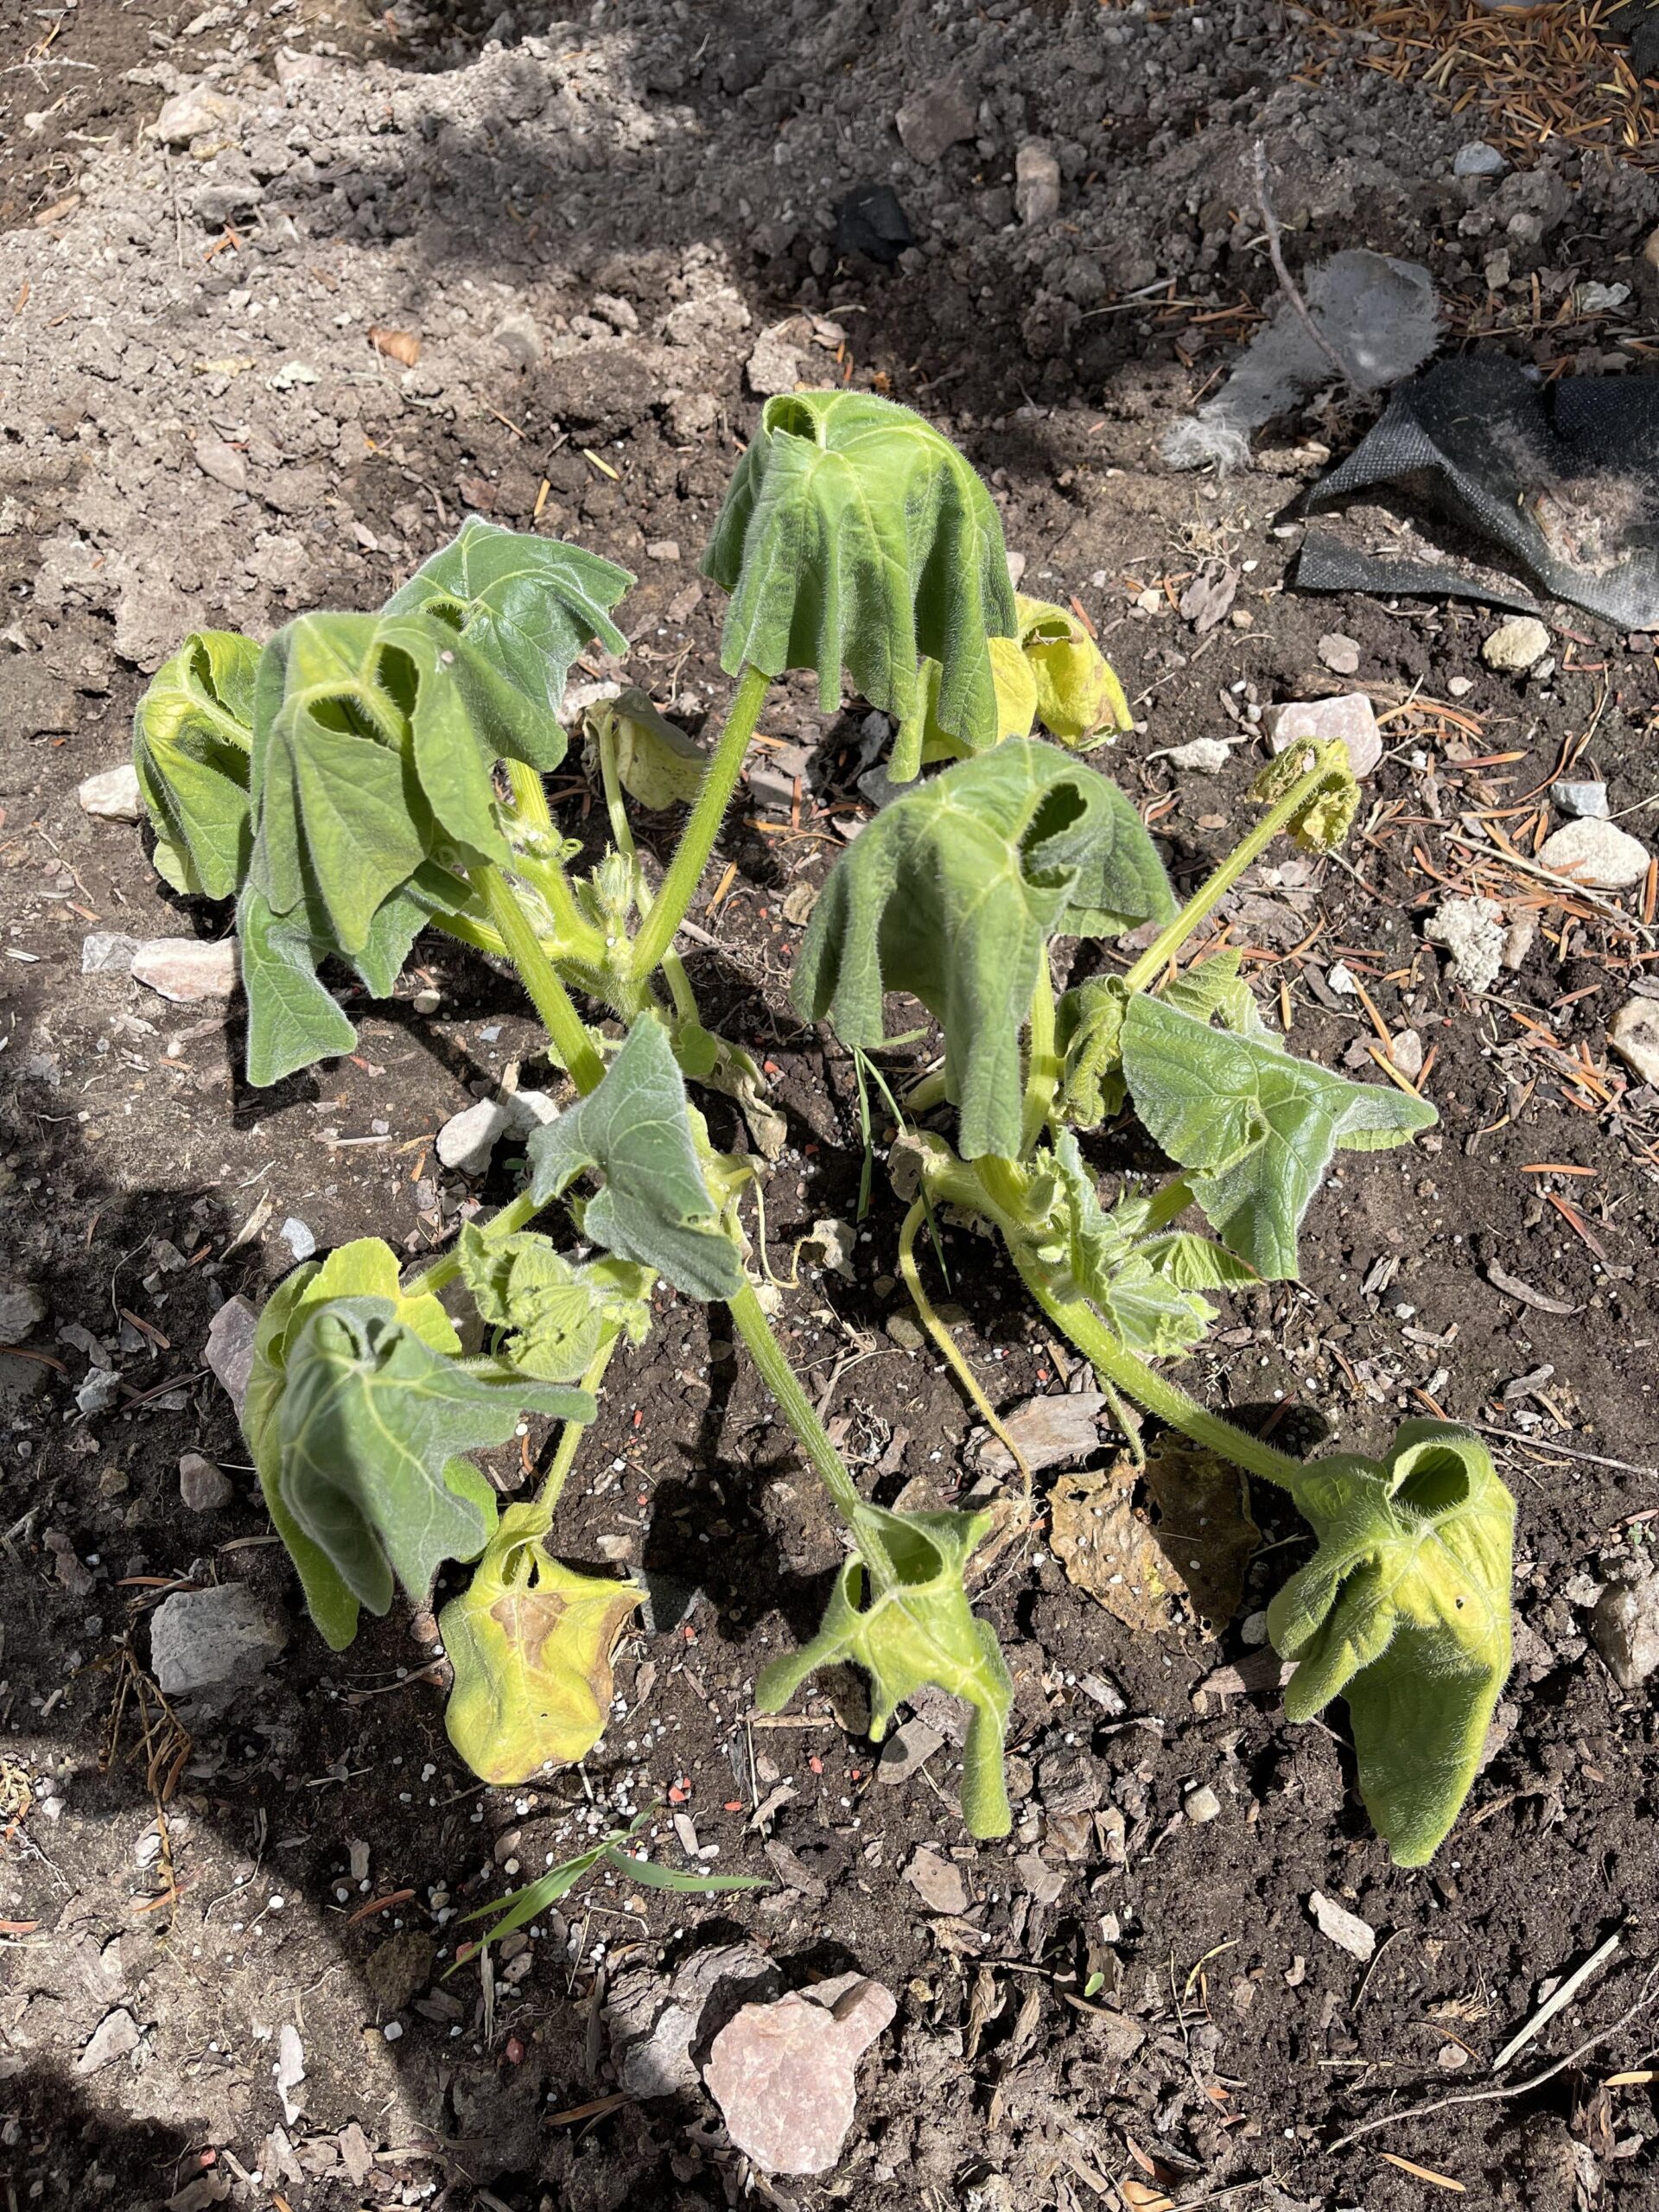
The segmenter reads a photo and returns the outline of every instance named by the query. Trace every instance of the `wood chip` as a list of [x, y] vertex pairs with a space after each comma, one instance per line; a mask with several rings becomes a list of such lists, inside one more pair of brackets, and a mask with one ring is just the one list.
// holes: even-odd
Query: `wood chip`
[[369, 327], [366, 334], [371, 344], [378, 352], [407, 367], [415, 366], [421, 356], [421, 341], [414, 334], [376, 325]]
[[1534, 1287], [1493, 1261], [1487, 1263], [1486, 1276], [1495, 1287], [1535, 1310], [1561, 1316], [1573, 1316], [1581, 1310], [1580, 1306], [1557, 1299]]

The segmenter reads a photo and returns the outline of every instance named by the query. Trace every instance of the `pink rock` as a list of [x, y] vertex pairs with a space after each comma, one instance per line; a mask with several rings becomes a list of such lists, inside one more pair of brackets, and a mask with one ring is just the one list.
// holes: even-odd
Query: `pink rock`
[[1351, 769], [1357, 779], [1368, 775], [1380, 760], [1383, 747], [1371, 703], [1365, 693], [1353, 693], [1317, 701], [1291, 702], [1269, 710], [1268, 737], [1275, 754], [1299, 741], [1326, 741], [1338, 737], [1347, 744]]
[[228, 999], [235, 989], [238, 970], [236, 939], [230, 938], [210, 943], [181, 937], [150, 940], [140, 944], [133, 958], [130, 971], [136, 980], [176, 1004]]
[[721, 2109], [733, 2142], [767, 2173], [811, 2175], [835, 2166], [855, 2113], [856, 2061], [895, 2016], [896, 2002], [886, 1987], [866, 1979], [823, 1986], [828, 2004], [810, 1993], [791, 1993], [773, 2003], [745, 2005], [715, 2039], [703, 2079]]

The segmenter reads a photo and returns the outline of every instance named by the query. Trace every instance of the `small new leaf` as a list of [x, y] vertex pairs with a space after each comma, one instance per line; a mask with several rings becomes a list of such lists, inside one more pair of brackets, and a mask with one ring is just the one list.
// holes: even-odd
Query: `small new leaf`
[[977, 750], [995, 741], [997, 707], [987, 639], [1016, 630], [1001, 519], [987, 490], [964, 457], [941, 433], [911, 410], [870, 394], [817, 391], [771, 397], [730, 487], [703, 561], [703, 572], [732, 594], [722, 638], [722, 666], [732, 676], [752, 665], [773, 677], [790, 668], [817, 671], [823, 711], [838, 708], [843, 668], [863, 696], [906, 726], [899, 747], [912, 756], [901, 776], [914, 775], [925, 706], [920, 664], [928, 656], [941, 664], [936, 715], [942, 730]]
[[488, 1487], [461, 1454], [506, 1440], [524, 1408], [588, 1422], [594, 1417], [594, 1401], [586, 1393], [528, 1381], [505, 1385], [486, 1382], [431, 1348], [383, 1297], [340, 1297], [309, 1312], [285, 1343], [286, 1383], [274, 1416], [280, 1458], [276, 1481], [283, 1507], [358, 1601], [379, 1614], [390, 1608], [395, 1576], [416, 1603], [423, 1602], [443, 1560], [473, 1558], [482, 1549], [492, 1530]]
[[760, 1676], [755, 1700], [761, 1712], [779, 1712], [810, 1674], [825, 1666], [853, 1660], [869, 1674], [872, 1686], [871, 1738], [880, 1740], [899, 1702], [930, 1682], [967, 1701], [973, 1708], [964, 1749], [962, 1803], [964, 1821], [974, 1835], [990, 1838], [1008, 1833], [1011, 1815], [1002, 1776], [1002, 1749], [1013, 1685], [993, 1629], [972, 1613], [963, 1583], [967, 1560], [990, 1526], [989, 1514], [946, 1511], [900, 1513], [865, 1506], [855, 1523], [857, 1549], [836, 1578], [818, 1633], [806, 1646], [772, 1662]]
[[1436, 1421], [1404, 1421], [1382, 1465], [1348, 1455], [1315, 1463], [1295, 1488], [1296, 1501], [1320, 1538], [1315, 1558], [1285, 1586], [1268, 1606], [1268, 1629], [1276, 1649], [1298, 1663], [1284, 1694], [1290, 1719], [1310, 1719], [1338, 1694], [1347, 1700], [1364, 1804], [1400, 1866], [1425, 1864], [1452, 1825], [1478, 1770], [1488, 1726], [1511, 1662], [1510, 1602], [1515, 1502], [1495, 1472], [1487, 1447], [1472, 1433]]
[[720, 1209], [708, 1185], [690, 1119], [683, 1083], [666, 1031], [652, 1014], [639, 1015], [600, 1085], [580, 1103], [535, 1132], [529, 1143], [533, 1194], [539, 1205], [560, 1195], [586, 1170], [598, 1172], [605, 1185], [582, 1209], [583, 1232], [617, 1256], [654, 1269], [690, 1296], [706, 1301], [729, 1300], [741, 1288], [745, 1277], [736, 1246], [719, 1222]]
[[1373, 1150], [1396, 1145], [1433, 1126], [1438, 1116], [1428, 1103], [1381, 1086], [1360, 1085], [1292, 1056], [1262, 1037], [1225, 1033], [1158, 998], [1141, 994], [1127, 1009], [1122, 1031], [1123, 1066], [1138, 1114], [1154, 1141], [1191, 1174], [1193, 1195], [1224, 1242], [1266, 1279], [1296, 1276], [1297, 1230], [1303, 1214], [1336, 1149]]
[[613, 1694], [612, 1657], [619, 1635], [645, 1593], [631, 1585], [576, 1573], [552, 1557], [542, 1546], [551, 1516], [540, 1504], [524, 1503], [508, 1507], [466, 1591], [442, 1608], [439, 1625], [455, 1678], [444, 1719], [451, 1742], [480, 1779], [500, 1787], [527, 1782], [548, 1763], [570, 1764], [585, 1758], [602, 1735]]
[[792, 982], [792, 1000], [807, 1020], [830, 1020], [843, 1044], [869, 1051], [884, 1042], [883, 998], [888, 990], [912, 993], [945, 1029], [947, 1094], [959, 1109], [961, 1155], [1018, 1155], [1024, 1090], [1018, 1038], [1048, 939], [1057, 933], [1104, 937], [1170, 914], [1173, 902], [1161, 864], [1138, 815], [1117, 788], [1090, 767], [1039, 741], [1014, 739], [957, 765], [883, 809], [835, 866], [815, 906]]
[[1268, 805], [1285, 797], [1312, 766], [1325, 772], [1286, 826], [1294, 842], [1305, 850], [1319, 853], [1332, 852], [1343, 842], [1357, 810], [1360, 795], [1344, 741], [1337, 739], [1322, 741], [1294, 741], [1264, 766], [1252, 784], [1251, 797]]
[[156, 866], [175, 890], [220, 899], [235, 895], [247, 866], [251, 841], [248, 791], [255, 673], [262, 648], [237, 632], [194, 632], [153, 677], [135, 711], [132, 748], [135, 770], [156, 838]]
[[457, 1249], [461, 1273], [481, 1317], [489, 1325], [508, 1332], [499, 1355], [519, 1371], [542, 1382], [575, 1382], [584, 1373], [603, 1344], [622, 1333], [638, 1344], [650, 1329], [649, 1271], [616, 1258], [577, 1264], [567, 1259], [545, 1236], [529, 1230], [493, 1240], [471, 1223], [463, 1225]]

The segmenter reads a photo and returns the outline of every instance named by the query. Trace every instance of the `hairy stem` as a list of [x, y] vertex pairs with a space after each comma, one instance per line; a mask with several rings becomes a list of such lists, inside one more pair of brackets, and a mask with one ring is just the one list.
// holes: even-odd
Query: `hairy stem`
[[441, 912], [433, 912], [427, 914], [425, 925], [437, 930], [477, 950], [496, 957], [505, 957], [506, 945], [495, 931], [465, 916]]
[[[555, 1452], [537, 1498], [537, 1505], [550, 1514], [556, 1510], [574, 1462], [577, 1448], [588, 1424], [569, 1420], [564, 1423]], [[596, 1396], [619, 1338], [613, 1336], [595, 1355], [581, 1379], [580, 1388]]]
[[1029, 1156], [1049, 1119], [1061, 1070], [1055, 1049], [1056, 1023], [1054, 995], [1047, 945], [1040, 952], [1039, 969], [1031, 1001], [1027, 1076], [1022, 1115], [1020, 1157]]
[[505, 763], [513, 807], [520, 821], [550, 836], [556, 834], [540, 772], [524, 761], [509, 759]]
[[728, 717], [706, 768], [699, 791], [659, 890], [632, 944], [632, 964], [635, 976], [644, 979], [660, 963], [688, 910], [737, 783], [771, 680], [764, 673], [751, 665], [741, 677]]
[[1123, 980], [1131, 993], [1147, 989], [1154, 983], [1165, 965], [1180, 949], [1209, 913], [1287, 823], [1293, 819], [1333, 772], [1316, 766], [1298, 779], [1203, 884], [1133, 965]]
[[850, 1475], [791, 1368], [761, 1308], [753, 1286], [747, 1284], [728, 1304], [733, 1319], [760, 1372], [840, 1513], [849, 1526], [855, 1525], [864, 1506]]
[[1026, 1286], [1056, 1326], [1062, 1331], [1103, 1380], [1117, 1387], [1160, 1420], [1202, 1446], [1294, 1495], [1306, 1472], [1306, 1465], [1204, 1408], [1185, 1391], [1121, 1344], [1090, 1306], [1080, 1298], [1061, 1298], [1046, 1284], [1038, 1266], [1014, 1249], [1011, 1254]]
[[901, 1229], [898, 1250], [899, 1268], [920, 1321], [982, 1419], [1010, 1454], [1021, 1477], [1027, 1509], [1032, 1497], [1033, 1474], [1017, 1443], [997, 1415], [977, 1378], [928, 1298], [922, 1284], [914, 1249], [917, 1235], [928, 1213], [925, 1200], [919, 1198], [912, 1204]]
[[596, 1088], [604, 1073], [603, 1063], [539, 937], [502, 870], [486, 863], [477, 870], [476, 880], [486, 899], [493, 921], [547, 1031], [552, 1048], [583, 1095]]
[[[617, 762], [613, 724], [605, 720], [599, 728], [598, 748], [604, 798], [613, 843], [630, 865], [634, 901], [642, 919], [649, 915], [655, 903], [641, 873], [627, 816]], [[658, 962], [679, 1020], [702, 1026], [696, 1001], [679, 954], [671, 944]]]

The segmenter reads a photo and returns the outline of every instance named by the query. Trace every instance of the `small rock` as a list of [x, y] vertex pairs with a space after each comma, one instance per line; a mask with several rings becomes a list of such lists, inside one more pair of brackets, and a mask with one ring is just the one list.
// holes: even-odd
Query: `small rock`
[[645, 2098], [672, 2094], [696, 2087], [698, 2074], [690, 2050], [700, 2039], [704, 2012], [719, 1994], [738, 1992], [766, 2000], [777, 1995], [782, 1980], [772, 1961], [749, 1945], [715, 1945], [693, 1953], [669, 1980], [645, 1967], [626, 1967], [612, 1980], [603, 2015], [621, 2088], [632, 2097]]
[[1659, 1090], [1659, 1002], [1638, 996], [1630, 998], [1614, 1017], [1608, 1031], [1609, 1043], [1644, 1084]]
[[[1077, 1465], [1099, 1449], [1101, 1421], [1106, 1402], [1100, 1392], [1068, 1390], [1029, 1399], [1006, 1416], [1003, 1424], [1034, 1473], [1059, 1465]], [[1001, 1475], [1014, 1471], [1014, 1459], [1000, 1440], [991, 1436], [981, 1446], [975, 1460], [978, 1471]]]
[[296, 1217], [289, 1216], [283, 1220], [278, 1232], [296, 1262], [302, 1262], [313, 1256], [317, 1249], [317, 1239], [310, 1226]]
[[1325, 667], [1338, 675], [1351, 676], [1357, 673], [1359, 664], [1359, 648], [1354, 640], [1342, 633], [1325, 633], [1318, 641], [1319, 657]]
[[1511, 972], [1518, 971], [1524, 963], [1538, 934], [1539, 918], [1535, 909], [1522, 909], [1510, 924], [1505, 935], [1501, 957], [1503, 968]]
[[920, 1351], [925, 1340], [923, 1332], [916, 1322], [905, 1313], [894, 1313], [887, 1318], [885, 1325], [887, 1335], [900, 1349], [909, 1352]]
[[251, 1376], [257, 1312], [246, 1300], [238, 1295], [228, 1300], [214, 1314], [208, 1328], [204, 1353], [206, 1362], [230, 1397], [239, 1418]]
[[109, 1410], [118, 1400], [120, 1394], [120, 1376], [118, 1373], [99, 1364], [93, 1364], [74, 1393], [77, 1408], [83, 1414], [91, 1415]]
[[244, 1584], [230, 1583], [170, 1594], [153, 1613], [149, 1623], [151, 1665], [158, 1686], [165, 1695], [177, 1696], [214, 1687], [253, 1680], [289, 1641], [288, 1626]]
[[720, 2108], [732, 2141], [766, 2173], [819, 2174], [836, 2165], [855, 2109], [855, 2069], [860, 2055], [887, 2028], [897, 2009], [891, 1993], [874, 1981], [856, 1980], [839, 1994], [832, 2008], [809, 1993], [792, 1992], [771, 2005], [747, 2004], [715, 2038], [703, 2080]]
[[677, 563], [682, 558], [679, 541], [671, 538], [649, 542], [645, 549], [648, 558], [663, 563]]
[[1560, 780], [1551, 785], [1552, 797], [1564, 813], [1575, 819], [1606, 819], [1609, 813], [1607, 789], [1603, 782]]
[[1052, 219], [1060, 209], [1061, 174], [1058, 159], [1046, 142], [1031, 138], [1018, 148], [1015, 162], [1015, 207], [1021, 223], [1029, 227]]
[[1376, 1932], [1365, 1921], [1315, 1890], [1307, 1900], [1313, 1918], [1326, 1938], [1363, 1961], [1370, 1961], [1377, 1945]]
[[758, 340], [745, 366], [750, 390], [760, 397], [795, 392], [804, 379], [804, 363], [800, 351], [773, 331], [765, 331]]
[[543, 348], [541, 335], [532, 315], [521, 310], [505, 315], [496, 326], [492, 334], [493, 342], [512, 368], [524, 371], [535, 367], [541, 359]]
[[1459, 178], [1495, 177], [1504, 174], [1509, 165], [1504, 156], [1495, 146], [1478, 139], [1465, 143], [1454, 156], [1452, 171], [1454, 176]]
[[0, 1283], [0, 1344], [10, 1345], [22, 1343], [49, 1317], [49, 1304], [45, 1295], [36, 1286], [15, 1283]]
[[905, 251], [915, 244], [915, 236], [904, 207], [889, 185], [867, 181], [855, 187], [836, 205], [834, 241], [836, 254], [861, 253], [887, 267], [895, 265]]
[[1483, 661], [1495, 671], [1521, 675], [1530, 670], [1549, 649], [1549, 633], [1545, 625], [1537, 617], [1522, 616], [1505, 622], [1486, 638], [1481, 648]]
[[1046, 1905], [1054, 1904], [1064, 1891], [1066, 1878], [1062, 1871], [1051, 1866], [1035, 1852], [1027, 1852], [1016, 1857], [1014, 1864], [1023, 1888], [1036, 1904]]
[[430, 1980], [435, 1956], [435, 1943], [429, 1936], [417, 1929], [406, 1929], [393, 1935], [370, 1954], [364, 1968], [365, 1981], [382, 2015], [393, 2015], [404, 2010]]
[[1621, 1688], [1637, 1690], [1659, 1669], [1659, 1575], [1650, 1573], [1637, 1580], [1610, 1584], [1602, 1592], [1591, 1618], [1591, 1632], [1595, 1644]]
[[1497, 977], [1506, 943], [1502, 907], [1484, 898], [1455, 896], [1444, 899], [1425, 926], [1425, 937], [1452, 954], [1456, 978], [1465, 988], [1478, 993], [1489, 991]]
[[494, 1147], [505, 1133], [525, 1133], [556, 1119], [558, 1109], [553, 1099], [539, 1090], [521, 1090], [480, 1100], [451, 1117], [436, 1136], [435, 1147], [441, 1164], [469, 1175], [481, 1175], [486, 1171]]
[[77, 801], [85, 813], [96, 817], [132, 823], [143, 821], [145, 811], [136, 769], [130, 762], [119, 764], [84, 779], [77, 787]]
[[1167, 750], [1166, 756], [1176, 768], [1205, 773], [1216, 773], [1225, 768], [1231, 756], [1232, 747], [1229, 741], [1218, 738], [1205, 737], [1193, 740]]
[[105, 2067], [130, 2055], [140, 2043], [140, 2031], [130, 2012], [122, 2007], [106, 2013], [76, 2059], [76, 2072], [84, 2076], [95, 2074]]
[[1219, 1816], [1222, 1808], [1218, 1796], [1213, 1789], [1207, 1785], [1203, 1785], [1191, 1791], [1184, 1800], [1183, 1809], [1188, 1821], [1201, 1825], [1212, 1821]]
[[975, 136], [976, 126], [976, 109], [959, 82], [947, 80], [923, 89], [898, 110], [894, 124], [906, 150], [912, 158], [926, 165], [937, 164], [951, 145]]
[[197, 86], [172, 96], [163, 105], [150, 131], [166, 145], [172, 146], [186, 145], [193, 138], [222, 129], [233, 112], [228, 103]]
[[954, 1863], [922, 1847], [914, 1853], [906, 1870], [906, 1878], [931, 1911], [950, 1916], [959, 1916], [966, 1911], [969, 1899], [962, 1872]]
[[108, 974], [130, 975], [133, 961], [140, 948], [140, 940], [120, 932], [91, 931], [82, 939], [81, 975]]
[[213, 943], [190, 938], [175, 938], [150, 940], [138, 945], [130, 967], [135, 979], [173, 1002], [184, 1003], [229, 999], [235, 989], [238, 970], [236, 940], [230, 937]]
[[179, 1462], [180, 1496], [184, 1505], [194, 1513], [218, 1510], [228, 1503], [234, 1494], [232, 1484], [214, 1461], [201, 1453], [194, 1452], [182, 1454]]
[[1369, 775], [1382, 756], [1382, 745], [1370, 700], [1364, 693], [1352, 693], [1319, 701], [1287, 702], [1269, 710], [1268, 734], [1272, 750], [1277, 754], [1296, 741], [1325, 741], [1340, 737], [1346, 744], [1351, 766], [1357, 779]]
[[939, 1750], [945, 1739], [942, 1732], [920, 1718], [912, 1718], [889, 1737], [882, 1745], [876, 1769], [876, 1778], [879, 1783], [895, 1785], [905, 1782]]
[[1474, 679], [1459, 674], [1449, 678], [1447, 683], [1447, 690], [1452, 698], [1461, 698], [1467, 696], [1474, 688]]
[[1592, 818], [1575, 821], [1550, 834], [1537, 855], [1539, 864], [1589, 887], [1606, 890], [1626, 890], [1644, 880], [1651, 855], [1644, 844], [1610, 822]]
[[1407, 1028], [1393, 1035], [1389, 1049], [1389, 1057], [1395, 1068], [1409, 1081], [1415, 1082], [1422, 1069], [1426, 1056], [1424, 1045], [1420, 1033], [1414, 1028]]
[[203, 435], [194, 441], [193, 451], [198, 466], [205, 475], [225, 488], [238, 492], [247, 489], [247, 467], [245, 455], [224, 440]]

